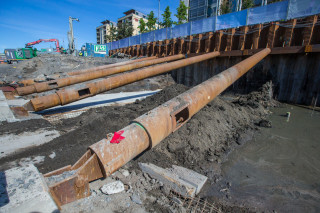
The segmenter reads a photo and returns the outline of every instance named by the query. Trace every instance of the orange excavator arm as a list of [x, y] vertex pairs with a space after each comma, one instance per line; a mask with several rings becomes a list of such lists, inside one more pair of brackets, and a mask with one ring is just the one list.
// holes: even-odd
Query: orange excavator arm
[[34, 45], [38, 44], [42, 42], [55, 42], [56, 48], [56, 52], [60, 52], [59, 40], [57, 39], [39, 39], [39, 40], [27, 43], [25, 46], [26, 47], [30, 47]]

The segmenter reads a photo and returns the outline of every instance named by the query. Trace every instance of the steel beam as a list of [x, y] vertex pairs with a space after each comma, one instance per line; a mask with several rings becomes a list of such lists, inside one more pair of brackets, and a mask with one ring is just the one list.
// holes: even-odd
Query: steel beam
[[143, 115], [134, 120], [130, 125], [120, 130], [124, 139], [119, 143], [110, 143], [110, 139], [104, 139], [90, 146], [88, 151], [83, 156], [74, 166], [70, 165], [44, 175], [46, 177], [61, 174], [66, 171], [76, 170], [75, 174], [49, 187], [56, 203], [60, 206], [90, 195], [89, 182], [99, 178], [108, 176], [138, 155], [147, 149], [156, 146], [165, 138], [185, 124], [191, 117], [205, 106], [228, 87], [271, 52], [271, 49], [265, 49], [230, 68], [176, 97]]

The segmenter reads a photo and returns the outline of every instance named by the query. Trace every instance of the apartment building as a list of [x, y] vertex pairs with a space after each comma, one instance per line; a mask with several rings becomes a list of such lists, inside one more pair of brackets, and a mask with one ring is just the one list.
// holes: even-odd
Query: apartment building
[[219, 9], [221, 4], [221, 0], [189, 0], [189, 21], [193, 21], [209, 17], [219, 15]]
[[[193, 21], [214, 16], [220, 15], [220, 8], [223, 1], [229, 1], [231, 12], [235, 12], [241, 10], [242, 4], [242, 0], [184, 0], [185, 4], [187, 5], [186, 1], [189, 1], [189, 21]], [[266, 5], [275, 1], [276, 0], [253, 0], [254, 6], [261, 6]]]
[[[180, 0], [183, 1], [187, 8], [188, 7], [189, 7], [190, 0]], [[189, 11], [188, 9], [187, 13], [188, 21], [189, 19]]]
[[117, 25], [116, 23], [109, 20], [105, 20], [101, 22], [102, 24], [102, 25], [97, 27], [96, 30], [97, 44], [104, 44], [110, 42], [107, 38], [107, 35], [109, 35], [110, 29], [112, 25], [116, 27]]
[[[116, 27], [120, 23], [129, 23], [132, 25], [133, 29], [133, 36], [136, 35], [140, 34], [139, 30], [138, 28], [140, 24], [139, 21], [142, 17], [147, 24], [147, 15], [144, 14], [136, 10], [132, 9], [123, 13], [126, 15], [118, 19], [118, 22], [116, 23], [109, 20], [101, 21], [102, 25], [96, 28], [96, 32], [97, 44], [104, 44], [110, 42], [107, 38], [107, 35], [109, 35], [110, 29], [112, 25]], [[158, 24], [155, 24], [156, 29], [158, 26]]]
[[139, 21], [142, 17], [147, 24], [147, 15], [144, 14], [136, 10], [132, 9], [131, 10], [124, 12], [125, 16], [118, 19], [118, 24], [121, 23], [130, 23], [132, 25], [133, 29], [133, 36], [136, 35], [138, 35], [140, 33], [138, 28], [140, 24], [139, 25]]

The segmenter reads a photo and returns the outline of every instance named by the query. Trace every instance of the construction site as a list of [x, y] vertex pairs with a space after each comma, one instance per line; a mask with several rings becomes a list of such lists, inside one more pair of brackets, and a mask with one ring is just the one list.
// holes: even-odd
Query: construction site
[[[182, 24], [171, 28], [164, 28], [104, 44], [87, 44], [81, 50], [77, 50], [74, 42], [72, 23], [80, 20], [69, 16], [70, 32], [69, 47], [63, 50], [57, 39], [43, 39], [27, 43], [23, 49], [7, 50], [7, 62], [0, 65], [0, 212], [178, 212], [320, 212], [320, 31], [320, 0], [310, 0], [310, 5], [298, 0], [289, 0]], [[54, 54], [42, 54], [30, 47], [43, 42], [55, 42]], [[263, 14], [271, 11], [277, 11], [268, 22]]]

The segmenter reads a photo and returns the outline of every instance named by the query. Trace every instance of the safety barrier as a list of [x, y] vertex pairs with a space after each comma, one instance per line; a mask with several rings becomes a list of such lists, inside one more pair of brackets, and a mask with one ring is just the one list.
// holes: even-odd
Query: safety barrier
[[183, 37], [201, 33], [212, 32], [219, 30], [234, 28], [243, 26], [259, 24], [276, 21], [287, 20], [320, 14], [320, 0], [289, 0], [274, 3], [259, 7], [252, 8], [241, 11], [194, 21], [169, 28], [165, 28], [122, 39], [118, 41], [107, 43], [109, 50], [123, 48], [135, 45], [144, 44], [149, 42], [162, 40]]

